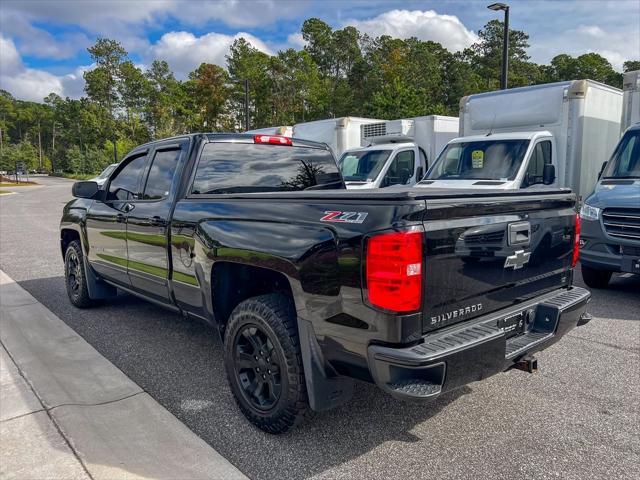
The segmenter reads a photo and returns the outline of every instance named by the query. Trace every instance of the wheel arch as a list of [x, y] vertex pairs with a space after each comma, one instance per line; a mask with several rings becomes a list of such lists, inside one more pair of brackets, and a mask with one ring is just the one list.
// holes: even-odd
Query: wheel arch
[[224, 338], [224, 333], [230, 314], [237, 305], [246, 299], [270, 293], [280, 293], [290, 298], [295, 307], [295, 301], [294, 288], [288, 276], [280, 271], [256, 265], [223, 260], [214, 263], [211, 270], [211, 302], [217, 328], [220, 330], [221, 338]]

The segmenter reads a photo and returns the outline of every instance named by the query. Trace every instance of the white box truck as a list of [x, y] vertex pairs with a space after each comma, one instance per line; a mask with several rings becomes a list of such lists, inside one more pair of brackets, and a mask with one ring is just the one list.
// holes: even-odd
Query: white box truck
[[640, 70], [627, 72], [623, 76], [623, 101], [621, 127], [621, 133], [623, 133], [631, 126], [640, 122]]
[[383, 120], [358, 117], [341, 117], [322, 120], [300, 123], [293, 126], [293, 137], [300, 139], [308, 140], [325, 143], [331, 148], [337, 159], [345, 150], [361, 145], [361, 125], [380, 122]]
[[418, 186], [426, 188], [474, 188], [517, 189], [534, 188], [544, 185], [572, 188], [579, 196], [587, 196], [593, 189], [603, 162], [609, 158], [620, 136], [620, 122], [622, 111], [622, 91], [591, 80], [574, 80], [471, 95], [462, 98], [460, 104], [460, 137], [450, 141]]
[[348, 189], [384, 188], [399, 185], [413, 185], [422, 178], [428, 167], [430, 161], [434, 160], [450, 139], [458, 137], [458, 118], [432, 115], [361, 125], [361, 143], [364, 147], [347, 149], [339, 159], [338, 164]]

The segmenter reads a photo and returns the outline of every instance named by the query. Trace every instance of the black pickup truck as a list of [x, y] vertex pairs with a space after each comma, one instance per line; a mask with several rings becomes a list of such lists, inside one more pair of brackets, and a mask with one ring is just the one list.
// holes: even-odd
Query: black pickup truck
[[241, 410], [252, 423], [270, 433], [283, 433], [297, 423], [309, 408], [320, 412], [349, 400], [355, 379], [374, 383], [396, 398], [421, 401], [514, 367], [530, 371], [537, 367], [533, 353], [550, 346], [573, 328], [587, 322], [588, 291], [572, 286], [573, 270], [579, 255], [579, 227], [575, 195], [566, 190], [517, 191], [392, 189], [347, 191], [330, 150], [325, 145], [277, 136], [230, 134], [195, 134], [150, 143], [136, 148], [120, 163], [100, 189], [94, 182], [77, 182], [72, 189], [76, 198], [64, 208], [60, 235], [68, 295], [74, 305], [84, 309], [123, 290], [192, 318], [207, 320], [224, 345], [224, 356], [230, 387]]

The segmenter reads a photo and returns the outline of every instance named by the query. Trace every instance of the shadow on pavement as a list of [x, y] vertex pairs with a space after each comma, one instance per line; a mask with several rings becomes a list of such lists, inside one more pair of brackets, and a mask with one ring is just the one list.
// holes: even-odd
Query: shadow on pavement
[[[375, 449], [386, 442], [414, 442], [422, 440], [411, 433], [414, 427], [437, 416], [441, 409], [471, 391], [468, 386], [450, 393], [427, 405], [418, 405], [396, 401], [372, 385], [360, 383], [356, 385], [354, 397], [348, 404], [329, 412], [312, 414], [295, 430], [284, 436], [268, 435], [251, 426], [237, 408], [227, 384], [220, 346], [215, 343], [213, 330], [207, 325], [186, 319], [129, 295], [121, 295], [96, 308], [85, 310], [76, 309], [68, 303], [62, 276], [23, 281], [19, 284], [56, 314], [148, 393], [247, 475], [253, 478], [306, 478], [347, 462]], [[441, 454], [435, 448], [433, 456]]]

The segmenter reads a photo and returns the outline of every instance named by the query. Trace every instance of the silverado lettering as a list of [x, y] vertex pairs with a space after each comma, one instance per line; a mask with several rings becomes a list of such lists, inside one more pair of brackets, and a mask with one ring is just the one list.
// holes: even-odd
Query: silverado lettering
[[432, 325], [438, 324], [444, 321], [448, 321], [454, 318], [461, 317], [472, 313], [479, 312], [482, 308], [482, 304], [480, 303], [458, 309], [431, 317], [431, 321]]

